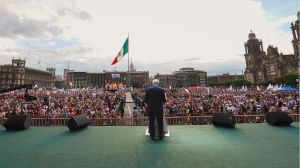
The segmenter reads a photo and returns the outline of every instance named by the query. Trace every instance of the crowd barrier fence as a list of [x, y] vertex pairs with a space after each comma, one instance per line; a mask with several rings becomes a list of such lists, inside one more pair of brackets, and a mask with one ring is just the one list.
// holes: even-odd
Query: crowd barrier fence
[[[128, 117], [124, 118], [92, 118], [91, 121], [91, 126], [147, 126], [148, 124], [148, 118], [146, 117]], [[211, 121], [212, 116], [176, 116], [174, 117], [166, 117], [166, 122], [167, 120], [168, 125], [201, 125], [212, 124]], [[31, 125], [34, 126], [67, 126], [67, 125], [69, 118], [32, 118], [31, 121]], [[265, 120], [265, 116], [263, 115], [235, 115], [237, 124], [238, 123], [261, 123], [266, 122]], [[299, 122], [299, 114], [288, 114], [293, 118], [294, 122]], [[0, 125], [3, 125], [6, 119], [7, 118], [0, 118]]]

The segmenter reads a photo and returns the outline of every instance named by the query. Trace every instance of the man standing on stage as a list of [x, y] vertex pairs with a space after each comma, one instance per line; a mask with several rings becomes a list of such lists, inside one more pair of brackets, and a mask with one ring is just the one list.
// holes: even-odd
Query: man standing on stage
[[157, 85], [159, 84], [159, 79], [154, 79], [152, 82], [153, 85], [149, 87], [145, 90], [145, 103], [147, 104], [147, 108], [149, 121], [149, 129], [150, 137], [153, 141], [154, 140], [155, 134], [155, 118], [157, 121], [158, 128], [159, 134], [159, 140], [163, 140], [164, 136], [163, 116], [163, 103], [166, 102], [165, 90]]

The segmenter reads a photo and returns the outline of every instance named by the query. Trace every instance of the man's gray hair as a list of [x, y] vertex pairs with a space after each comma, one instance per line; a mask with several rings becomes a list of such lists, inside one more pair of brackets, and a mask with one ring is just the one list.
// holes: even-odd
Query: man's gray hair
[[158, 79], [154, 79], [152, 82], [152, 84], [159, 84], [159, 80]]

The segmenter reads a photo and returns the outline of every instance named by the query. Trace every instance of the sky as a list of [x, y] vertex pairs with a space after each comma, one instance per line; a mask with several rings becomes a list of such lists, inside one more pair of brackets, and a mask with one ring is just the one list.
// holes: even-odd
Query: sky
[[12, 58], [19, 58], [26, 59], [26, 66], [33, 68], [44, 70], [48, 67], [56, 67], [56, 74], [63, 75], [63, 69], [68, 67], [68, 60], [70, 69], [77, 71], [97, 72], [108, 71], [127, 71], [127, 56], [116, 65], [112, 66], [111, 63], [121, 48], [127, 37], [129, 37], [129, 56], [137, 70], [149, 71], [151, 76], [157, 73], [164, 74], [169, 74], [183, 67], [192, 67], [198, 70], [203, 70], [212, 75], [227, 73], [234, 74], [241, 74], [245, 69], [244, 44], [248, 39], [248, 35], [251, 30], [264, 42], [264, 50], [269, 45], [277, 46], [280, 52], [287, 53], [293, 53], [291, 41], [293, 36], [289, 25], [296, 20], [299, 7], [299, 0], [154, 0], [148, 1], [142, 0], [17, 0], [0, 0], [0, 64], [10, 64]]

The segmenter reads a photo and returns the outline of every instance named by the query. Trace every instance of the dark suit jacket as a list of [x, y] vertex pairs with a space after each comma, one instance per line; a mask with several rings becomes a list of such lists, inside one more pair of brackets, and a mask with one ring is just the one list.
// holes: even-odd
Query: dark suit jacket
[[165, 90], [157, 85], [152, 85], [154, 86], [149, 87], [146, 89], [145, 98], [145, 102], [148, 106], [148, 112], [151, 113], [155, 112], [162, 113], [163, 113], [163, 103], [166, 102], [165, 91]]

